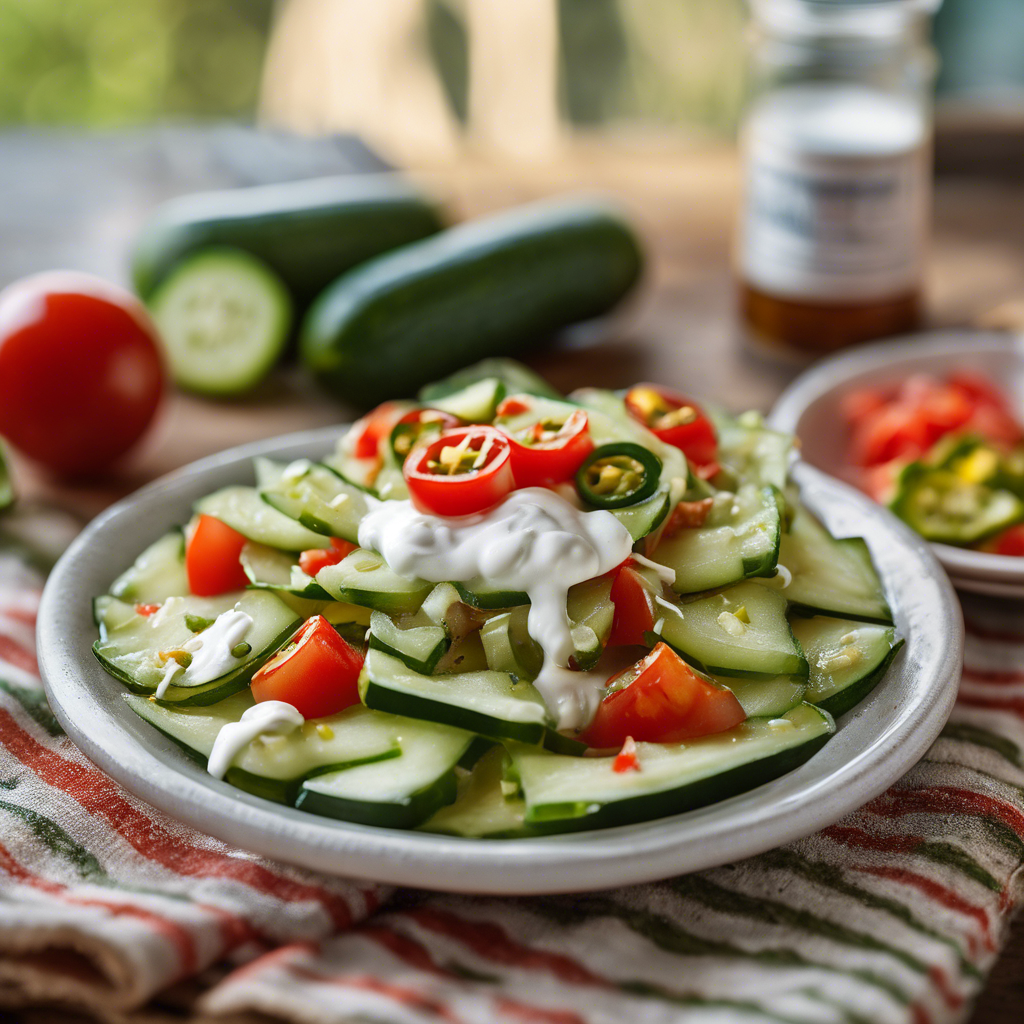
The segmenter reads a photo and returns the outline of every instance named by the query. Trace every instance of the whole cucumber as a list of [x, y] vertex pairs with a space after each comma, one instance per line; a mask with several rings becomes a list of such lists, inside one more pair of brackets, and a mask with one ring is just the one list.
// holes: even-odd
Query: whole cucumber
[[637, 282], [644, 264], [638, 240], [618, 211], [594, 199], [536, 203], [458, 226], [375, 259], [341, 277], [318, 298], [306, 316], [300, 335], [300, 354], [307, 367], [333, 392], [359, 406], [369, 406], [385, 398], [413, 394], [419, 386], [484, 357], [519, 353], [546, 340], [563, 327], [602, 315], [619, 302]]
[[267, 264], [284, 281], [299, 308], [304, 309], [328, 284], [356, 265], [382, 253], [433, 234], [444, 227], [438, 209], [407, 182], [395, 175], [378, 174], [337, 176], [187, 195], [163, 203], [140, 233], [132, 253], [132, 273], [137, 292], [147, 299], [178, 265], [201, 249], [227, 247], [245, 250]]

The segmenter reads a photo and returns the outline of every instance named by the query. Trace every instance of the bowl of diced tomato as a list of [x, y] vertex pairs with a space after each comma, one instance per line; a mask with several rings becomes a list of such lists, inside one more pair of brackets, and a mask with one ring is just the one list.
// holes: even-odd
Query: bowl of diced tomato
[[870, 345], [830, 358], [800, 376], [783, 394], [769, 418], [772, 426], [798, 435], [804, 460], [856, 486], [887, 507], [929, 541], [956, 586], [963, 590], [1024, 599], [1024, 338], [1002, 334], [950, 330]]

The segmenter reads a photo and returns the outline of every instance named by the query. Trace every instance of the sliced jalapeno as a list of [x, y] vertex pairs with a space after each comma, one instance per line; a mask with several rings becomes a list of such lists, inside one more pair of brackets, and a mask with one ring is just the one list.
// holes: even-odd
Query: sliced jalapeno
[[402, 465], [413, 448], [438, 436], [445, 431], [458, 427], [461, 423], [458, 417], [443, 411], [429, 408], [415, 409], [404, 415], [396, 424], [390, 433], [390, 444], [398, 464]]
[[643, 446], [628, 441], [597, 446], [585, 459], [576, 473], [577, 490], [585, 502], [599, 509], [612, 509], [635, 504], [651, 496], [657, 488], [662, 468], [661, 462], [655, 454]]

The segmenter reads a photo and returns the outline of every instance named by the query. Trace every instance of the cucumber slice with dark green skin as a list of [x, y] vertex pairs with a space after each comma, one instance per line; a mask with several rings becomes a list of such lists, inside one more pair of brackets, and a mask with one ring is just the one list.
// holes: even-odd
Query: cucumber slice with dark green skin
[[243, 546], [239, 561], [252, 587], [291, 595], [313, 601], [328, 601], [332, 598], [316, 581], [302, 570], [293, 554], [250, 541]]
[[479, 579], [462, 582], [452, 582], [462, 601], [470, 606], [482, 609], [506, 609], [529, 603], [529, 595], [525, 592], [494, 588], [487, 581]]
[[679, 530], [673, 537], [662, 537], [653, 553], [653, 559], [675, 571], [676, 577], [672, 587], [679, 593], [694, 593], [720, 588], [750, 577], [769, 577], [774, 575], [779, 553], [782, 530], [777, 491], [770, 487], [761, 487], [751, 484], [742, 486], [734, 495], [722, 492], [716, 495], [706, 522], [700, 527]]
[[285, 551], [296, 552], [324, 547], [323, 535], [310, 530], [266, 503], [254, 487], [232, 486], [217, 491], [197, 501], [194, 507], [197, 513], [210, 515], [224, 522], [251, 541]]
[[13, 485], [5, 459], [4, 453], [2, 448], [0, 448], [0, 511], [2, 511], [14, 503], [15, 495]]
[[786, 619], [786, 600], [776, 591], [756, 582], [749, 581], [737, 584], [721, 592], [687, 602], [680, 608], [662, 601], [657, 602], [656, 614], [660, 616], [651, 635], [656, 640], [663, 640], [695, 667], [711, 674], [761, 679], [783, 676], [808, 677], [808, 665]]
[[541, 203], [469, 222], [366, 263], [328, 287], [310, 310], [301, 328], [300, 353], [308, 368], [333, 392], [365, 407], [393, 395], [411, 394], [430, 380], [484, 356], [508, 354], [533, 345], [568, 325], [606, 313], [635, 286], [643, 262], [636, 237], [625, 222], [605, 206], [590, 202]]
[[737, 698], [748, 718], [765, 717], [780, 717], [804, 701], [815, 703], [807, 696], [809, 689], [807, 679], [796, 676], [779, 676], [765, 680], [732, 677], [720, 675], [715, 677], [715, 681], [729, 688]]
[[496, 377], [490, 377], [481, 379], [459, 390], [437, 399], [432, 407], [449, 413], [467, 422], [476, 423], [490, 422], [494, 419], [496, 408], [506, 394], [506, 387], [502, 380]]
[[175, 529], [154, 542], [139, 555], [131, 567], [123, 573], [111, 584], [110, 594], [124, 601], [139, 604], [162, 604], [168, 597], [189, 595], [190, 591], [185, 565], [185, 538], [181, 529]]
[[[209, 620], [236, 606], [254, 620], [245, 637], [250, 650], [231, 670], [214, 680], [194, 686], [171, 685], [161, 698], [161, 702], [183, 706], [209, 706], [244, 688], [256, 670], [292, 636], [301, 620], [290, 608], [269, 592], [253, 590], [212, 598], [169, 598], [159, 613], [150, 616], [134, 615], [106, 633], [93, 647], [94, 653], [107, 672], [124, 683], [133, 693], [154, 694], [165, 673], [157, 652], [178, 649], [195, 634], [185, 623], [186, 615]], [[108, 622], [116, 607], [108, 605], [103, 614]]]
[[809, 665], [809, 683], [806, 700], [826, 710], [835, 717], [843, 715], [867, 696], [884, 676], [903, 643], [902, 639], [896, 640], [893, 627], [822, 616], [794, 620], [792, 628], [806, 655]]
[[450, 640], [445, 629], [432, 623], [422, 611], [413, 616], [403, 616], [404, 621], [398, 622], [384, 612], [372, 611], [370, 621], [369, 647], [401, 659], [413, 671], [429, 676], [450, 646]]
[[960, 546], [976, 544], [1024, 520], [1024, 500], [1012, 492], [969, 481], [953, 470], [932, 468], [919, 462], [909, 465], [901, 472], [890, 508], [914, 530], [929, 541]]
[[796, 506], [790, 530], [782, 536], [778, 563], [788, 571], [792, 578], [787, 584], [783, 573], [768, 585], [778, 585], [794, 612], [803, 615], [823, 614], [889, 625], [894, 621], [880, 579], [875, 569], [866, 542], [861, 538], [836, 539], [804, 508]]
[[158, 327], [173, 378], [180, 388], [211, 396], [231, 396], [253, 389], [269, 372], [283, 353], [292, 324], [291, 299], [283, 283], [265, 264], [241, 250], [219, 249], [199, 253], [178, 266], [150, 299], [150, 309]]
[[803, 703], [777, 719], [749, 719], [730, 731], [674, 745], [639, 743], [637, 749], [640, 771], [614, 772], [612, 757], [569, 758], [516, 744], [509, 747], [526, 802], [525, 824], [548, 831], [603, 828], [671, 815], [713, 803], [763, 784], [799, 766], [816, 753], [836, 730], [829, 714]]
[[716, 424], [718, 431], [718, 451], [717, 460], [721, 466], [739, 481], [770, 487], [781, 493], [786, 485], [793, 446], [793, 436], [758, 426], [747, 426], [734, 419], [720, 418]]
[[369, 510], [369, 503], [373, 501], [364, 490], [349, 483], [327, 465], [310, 463], [307, 468], [294, 472], [289, 469], [276, 484], [260, 491], [263, 500], [285, 515], [318, 534], [337, 537], [357, 544], [359, 525]]
[[436, 402], [486, 378], [496, 378], [504, 384], [506, 394], [520, 393], [560, 400], [563, 396], [538, 374], [517, 360], [499, 357], [492, 357], [460, 370], [441, 380], [426, 385], [417, 393], [418, 400], [426, 406], [434, 406]]
[[442, 807], [453, 802], [457, 794], [457, 767], [475, 740], [471, 733], [425, 723], [409, 722], [402, 727], [400, 735], [401, 756], [387, 763], [368, 764], [306, 779], [295, 804], [298, 808], [315, 814], [382, 827], [413, 828], [425, 821]]
[[542, 743], [550, 721], [543, 699], [528, 681], [516, 681], [507, 673], [488, 670], [429, 676], [415, 672], [399, 659], [382, 651], [370, 648], [360, 678], [360, 692], [363, 703], [372, 708], [421, 720], [450, 725], [497, 739], [513, 738], [525, 743]]
[[[236, 757], [224, 776], [227, 782], [255, 795], [281, 803], [293, 804], [305, 779], [321, 774], [343, 770], [400, 757], [402, 751], [400, 738], [406, 723], [393, 716], [381, 715], [357, 704], [335, 715], [309, 722], [293, 732], [267, 742], [249, 743]], [[125, 700], [134, 712], [177, 744], [191, 757], [205, 767], [218, 733], [224, 725], [237, 721], [254, 702], [249, 691], [243, 691], [212, 706], [195, 708], [168, 707], [139, 695], [125, 695]]]
[[506, 673], [518, 680], [534, 680], [542, 667], [543, 651], [530, 636], [528, 630], [528, 607], [522, 606], [489, 618], [480, 628], [480, 636], [489, 669]]
[[358, 548], [335, 565], [325, 567], [317, 574], [316, 581], [328, 594], [336, 600], [380, 610], [392, 614], [415, 613], [434, 585], [424, 580], [407, 578], [394, 573], [379, 554]]
[[594, 668], [601, 656], [611, 633], [615, 611], [610, 595], [613, 580], [609, 577], [602, 577], [574, 585], [568, 590], [567, 613], [569, 618], [574, 649], [573, 660], [579, 670], [588, 671]]
[[213, 246], [230, 246], [245, 250], [267, 263], [284, 281], [302, 308], [346, 271], [379, 254], [433, 234], [443, 227], [438, 210], [407, 182], [392, 174], [366, 175], [361, 174], [289, 182], [189, 195], [171, 200], [159, 208], [137, 239], [132, 256], [132, 272], [137, 291], [145, 298], [188, 256]]
[[629, 532], [634, 542], [638, 541], [656, 529], [666, 517], [672, 505], [670, 498], [671, 488], [662, 484], [650, 497], [633, 505], [608, 510]]

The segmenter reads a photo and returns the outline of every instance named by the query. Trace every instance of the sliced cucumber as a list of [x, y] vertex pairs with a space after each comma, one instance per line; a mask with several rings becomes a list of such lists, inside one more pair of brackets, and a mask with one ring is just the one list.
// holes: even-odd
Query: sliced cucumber
[[331, 597], [316, 581], [302, 570], [293, 554], [250, 541], [243, 546], [239, 559], [241, 565], [252, 587], [285, 593], [313, 601], [328, 601]]
[[444, 628], [435, 624], [421, 611], [412, 616], [404, 616], [400, 623], [382, 611], [373, 611], [370, 620], [370, 647], [401, 659], [412, 670], [426, 675], [430, 674], [449, 647], [449, 637]]
[[551, 385], [531, 369], [516, 360], [502, 357], [490, 357], [456, 372], [440, 380], [424, 386], [418, 393], [418, 398], [424, 405], [435, 407], [437, 401], [486, 378], [496, 378], [504, 384], [507, 394], [524, 393], [558, 400], [562, 397]]
[[637, 743], [639, 771], [614, 772], [612, 757], [571, 758], [516, 744], [509, 747], [526, 801], [526, 824], [553, 830], [602, 828], [679, 813], [717, 801], [762, 784], [801, 765], [823, 746], [836, 727], [827, 712], [803, 703], [778, 719], [751, 718], [730, 731], [675, 745]]
[[432, 407], [452, 414], [467, 422], [475, 423], [490, 422], [494, 419], [496, 408], [505, 396], [506, 390], [505, 385], [498, 377], [488, 377], [474, 382], [459, 390], [438, 398], [432, 403]]
[[[164, 664], [158, 652], [177, 650], [195, 635], [186, 623], [186, 615], [209, 620], [234, 607], [248, 614], [253, 620], [244, 640], [251, 649], [233, 668], [215, 680], [192, 686], [188, 685], [190, 667], [177, 677], [186, 685], [171, 685], [161, 698], [162, 702], [184, 706], [206, 706], [217, 702], [245, 687], [256, 670], [291, 637], [300, 621], [297, 615], [274, 595], [265, 591], [251, 590], [216, 598], [174, 597], [167, 599], [159, 612], [149, 616], [134, 615], [106, 633], [92, 648], [106, 671], [120, 680], [135, 693], [152, 694], [164, 678]], [[104, 612], [108, 622], [115, 609], [111, 604]]]
[[791, 676], [779, 676], [765, 680], [732, 677], [720, 675], [714, 677], [717, 682], [728, 687], [737, 698], [748, 718], [765, 717], [779, 717], [803, 702], [808, 691], [808, 679]]
[[292, 322], [292, 304], [287, 290], [275, 273], [262, 262], [244, 251], [224, 248], [202, 252], [182, 262], [151, 297], [150, 304], [175, 382], [185, 389], [209, 395], [234, 395], [252, 388], [266, 376], [284, 350]]
[[312, 531], [272, 507], [262, 500], [259, 491], [252, 487], [232, 486], [217, 491], [199, 500], [194, 507], [196, 512], [209, 515], [222, 521], [252, 541], [282, 550], [295, 552], [323, 547], [323, 536]]
[[662, 617], [655, 623], [654, 638], [665, 641], [694, 666], [711, 674], [752, 678], [768, 678], [785, 675], [807, 678], [808, 666], [786, 618], [786, 602], [780, 593], [755, 582], [743, 582], [718, 593], [690, 601], [678, 607], [659, 600], [656, 613]]
[[298, 808], [316, 814], [383, 827], [412, 828], [420, 824], [445, 805], [453, 802], [457, 794], [456, 769], [476, 738], [470, 733], [431, 724], [405, 720], [399, 732], [401, 756], [389, 762], [368, 764], [306, 779], [296, 802]]
[[[890, 625], [894, 621], [867, 545], [862, 538], [835, 539], [805, 508], [796, 507], [789, 534], [783, 534], [778, 563], [787, 569], [793, 578], [780, 589], [793, 609], [802, 614], [822, 614]], [[784, 584], [784, 576], [768, 585]]]
[[162, 604], [168, 597], [189, 595], [190, 591], [185, 566], [185, 540], [183, 532], [178, 528], [165, 535], [145, 549], [136, 559], [133, 565], [116, 579], [110, 587], [110, 593], [123, 601], [140, 604]]
[[613, 579], [606, 576], [576, 584], [568, 590], [567, 611], [570, 621], [576, 667], [584, 672], [593, 669], [603, 652], [611, 633], [615, 610], [610, 595]]
[[422, 720], [454, 726], [494, 738], [514, 738], [526, 743], [541, 743], [550, 720], [543, 701], [535, 688], [525, 680], [516, 681], [507, 673], [487, 670], [428, 676], [415, 672], [399, 659], [382, 651], [371, 649], [367, 654], [360, 680], [360, 691], [363, 702], [369, 707]]
[[93, 599], [92, 605], [94, 622], [98, 627], [101, 639], [105, 639], [109, 633], [135, 620], [138, 614], [134, 606], [110, 595], [102, 595]]
[[809, 685], [805, 699], [838, 717], [847, 712], [867, 696], [884, 675], [904, 641], [895, 639], [895, 630], [890, 627], [822, 616], [793, 620], [793, 632], [803, 649], [809, 665]]
[[720, 492], [716, 495], [706, 522], [699, 528], [680, 529], [674, 536], [661, 539], [652, 556], [656, 561], [673, 569], [676, 575], [673, 587], [678, 593], [693, 593], [723, 587], [749, 577], [773, 576], [779, 555], [781, 532], [781, 520], [776, 490], [751, 484], [742, 486], [735, 494]]
[[518, 680], [534, 680], [542, 667], [543, 652], [539, 646], [529, 635], [528, 626], [529, 607], [519, 606], [513, 610], [491, 617], [481, 626], [479, 635], [485, 652], [488, 668], [508, 674]]
[[638, 541], [656, 529], [666, 517], [672, 504], [671, 499], [671, 487], [660, 483], [658, 490], [648, 498], [633, 505], [608, 510], [629, 532], [634, 542]]
[[[357, 704], [335, 715], [309, 722], [287, 735], [262, 737], [250, 743], [236, 756], [225, 776], [226, 781], [248, 792], [275, 801], [290, 804], [294, 803], [303, 780], [308, 777], [399, 757], [402, 752], [400, 736], [405, 723], [395, 716], [383, 715]], [[253, 705], [251, 694], [245, 690], [210, 707], [192, 708], [168, 707], [140, 695], [125, 695], [125, 699], [133, 711], [170, 738], [201, 764], [205, 765], [221, 727], [240, 719], [244, 711]]]
[[456, 582], [452, 584], [462, 602], [476, 608], [485, 609], [506, 609], [529, 603], [529, 595], [525, 592], [496, 588], [480, 578], [463, 582]]
[[290, 463], [276, 460], [261, 456], [257, 456], [252, 460], [257, 490], [274, 486], [279, 482]]
[[358, 548], [335, 565], [325, 567], [317, 574], [316, 581], [334, 599], [395, 614], [410, 613], [417, 611], [434, 584], [418, 579], [410, 579], [396, 574], [377, 553]]
[[347, 482], [333, 470], [322, 464], [310, 463], [304, 467], [293, 464], [276, 485], [261, 490], [262, 499], [276, 509], [315, 533], [341, 538], [357, 544], [359, 524], [369, 510], [369, 502], [373, 500], [365, 491]]
[[782, 493], [786, 485], [793, 446], [793, 436], [758, 426], [749, 426], [732, 418], [718, 421], [718, 461], [723, 468], [729, 471], [740, 481], [771, 487]]

